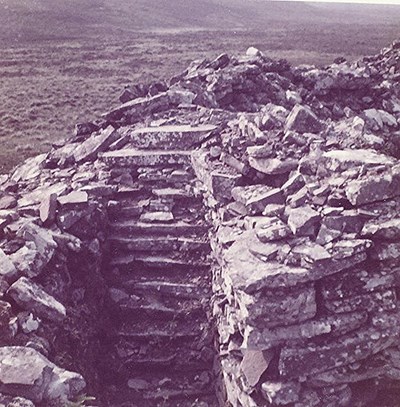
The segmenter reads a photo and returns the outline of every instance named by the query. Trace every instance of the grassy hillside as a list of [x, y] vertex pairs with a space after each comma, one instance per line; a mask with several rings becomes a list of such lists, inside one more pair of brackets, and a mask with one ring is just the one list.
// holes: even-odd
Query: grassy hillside
[[222, 52], [235, 53], [244, 52], [248, 46], [256, 46], [273, 58], [286, 58], [293, 63], [327, 64], [340, 54], [352, 59], [367, 54], [373, 54], [396, 38], [400, 38], [400, 7], [327, 4], [270, 2], [266, 0], [151, 0], [0, 0], [0, 163], [0, 173], [8, 170], [27, 156], [47, 150], [53, 142], [70, 135], [76, 122], [92, 119], [116, 103], [120, 90], [125, 84], [151, 81], [171, 76], [181, 71], [193, 59], [215, 56]]

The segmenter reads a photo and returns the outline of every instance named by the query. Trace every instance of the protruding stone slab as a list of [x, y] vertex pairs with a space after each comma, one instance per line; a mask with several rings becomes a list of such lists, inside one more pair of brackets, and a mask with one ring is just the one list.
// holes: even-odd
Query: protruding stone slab
[[62, 321], [66, 316], [66, 310], [64, 306], [53, 297], [44, 291], [42, 287], [35, 283], [25, 277], [22, 277], [9, 288], [8, 293], [21, 308], [32, 311], [39, 317], [48, 319], [57, 322]]
[[267, 205], [272, 204], [284, 204], [284, 198], [282, 193], [279, 188], [273, 188], [263, 185], [252, 185], [250, 186], [239, 186], [232, 189], [232, 196], [234, 200], [244, 205], [249, 215], [261, 214]]
[[184, 125], [167, 125], [169, 126], [149, 127], [135, 129], [131, 134], [131, 143], [134, 148], [142, 149], [163, 150], [169, 150], [174, 149], [178, 145], [180, 149], [187, 150], [192, 149], [199, 144], [210, 135], [210, 133], [216, 129], [216, 126], [212, 125], [202, 125], [198, 126]]
[[119, 138], [119, 134], [111, 125], [109, 127], [98, 134], [94, 134], [77, 147], [74, 151], [73, 154], [75, 161], [79, 163], [96, 158], [98, 153], [101, 151], [105, 151], [107, 147], [111, 145], [115, 141]]
[[256, 170], [262, 173], [269, 175], [274, 175], [285, 174], [297, 168], [298, 164], [298, 160], [292, 159], [281, 160], [277, 158], [258, 158], [249, 156], [249, 165]]
[[390, 166], [395, 164], [396, 160], [386, 155], [378, 153], [374, 150], [360, 149], [357, 150], [353, 149], [348, 149], [346, 150], [333, 150], [323, 153], [323, 157], [326, 158], [327, 168], [333, 171], [344, 171], [352, 167], [361, 166], [370, 167], [380, 165]]
[[377, 175], [371, 175], [359, 180], [353, 180], [348, 182], [345, 191], [347, 197], [352, 204], [356, 206], [364, 205], [369, 203], [383, 201], [400, 195], [400, 166], [395, 166], [390, 172]]
[[168, 151], [162, 150], [157, 151], [155, 150], [148, 151], [132, 149], [126, 149], [122, 150], [119, 150], [103, 153], [100, 159], [111, 167], [116, 166], [116, 167], [145, 166], [143, 167], [184, 164], [190, 164], [191, 158], [189, 151], [173, 150]]

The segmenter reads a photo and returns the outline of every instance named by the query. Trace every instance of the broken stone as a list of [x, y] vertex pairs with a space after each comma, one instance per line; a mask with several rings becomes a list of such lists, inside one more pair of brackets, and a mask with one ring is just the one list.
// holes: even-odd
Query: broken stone
[[48, 319], [52, 321], [59, 322], [66, 318], [66, 310], [64, 306], [53, 297], [44, 291], [38, 284], [34, 283], [25, 277], [22, 277], [12, 285], [7, 292], [20, 307], [27, 310], [32, 310], [38, 317]]
[[241, 363], [241, 369], [243, 373], [246, 378], [248, 384], [252, 387], [256, 386], [260, 380], [262, 374], [266, 371], [274, 356], [274, 352], [268, 351], [245, 350], [244, 353], [243, 359]]
[[311, 344], [304, 348], [284, 348], [282, 351], [279, 366], [280, 374], [286, 379], [303, 377], [306, 373], [308, 375], [326, 371], [341, 366], [364, 359], [392, 345], [394, 338], [387, 334], [390, 330], [384, 332], [380, 332], [375, 328], [367, 328], [348, 335], [343, 337], [337, 338], [333, 341], [324, 345], [313, 345]]
[[400, 195], [400, 167], [394, 166], [390, 172], [379, 175], [375, 175], [359, 180], [353, 180], [348, 182], [345, 192], [348, 199], [353, 205], [358, 206], [374, 202], [384, 201], [385, 199], [389, 199]]
[[72, 205], [86, 204], [88, 201], [88, 193], [84, 191], [74, 191], [64, 196], [59, 196], [58, 201], [61, 206]]
[[6, 280], [9, 281], [15, 278], [18, 274], [17, 270], [15, 266], [9, 257], [4, 252], [0, 247], [0, 276]]
[[264, 397], [269, 403], [280, 406], [281, 405], [287, 405], [295, 403], [299, 400], [300, 388], [300, 382], [275, 382], [269, 381], [262, 383], [261, 387], [261, 391]]
[[391, 241], [400, 239], [400, 218], [395, 218], [390, 220], [382, 222], [372, 221], [368, 222], [363, 228], [361, 232], [361, 236], [366, 237], [372, 237], [376, 239], [390, 240]]
[[298, 164], [298, 161], [294, 159], [281, 160], [277, 158], [259, 158], [249, 157], [249, 165], [256, 170], [262, 173], [269, 175], [274, 175], [285, 174], [297, 168]]
[[109, 127], [101, 131], [100, 134], [94, 134], [82, 143], [78, 145], [73, 152], [73, 157], [77, 163], [81, 163], [88, 160], [92, 160], [96, 158], [98, 153], [106, 150], [108, 146], [109, 146], [119, 138], [119, 134], [111, 125]]
[[61, 369], [51, 362], [41, 354], [32, 348], [18, 346], [0, 347], [0, 391], [5, 393], [18, 394], [39, 403], [44, 403], [48, 405], [51, 403], [60, 403], [57, 405], [63, 405], [69, 402], [85, 388], [86, 384], [83, 378], [80, 374]]
[[250, 185], [252, 186], [236, 187], [232, 189], [232, 196], [234, 200], [244, 205], [249, 215], [253, 215], [262, 213], [266, 205], [275, 204], [283, 204], [284, 202], [283, 195], [279, 188], [271, 188], [264, 185]]
[[47, 227], [54, 223], [56, 217], [57, 203], [57, 194], [48, 194], [42, 201], [40, 205], [39, 210], [40, 220], [42, 221], [43, 225]]
[[314, 236], [319, 225], [320, 218], [320, 214], [314, 210], [309, 206], [304, 207], [296, 208], [289, 210], [288, 225], [293, 233], [298, 236]]
[[0, 196], [0, 210], [9, 209], [11, 209], [17, 206], [17, 199], [12, 195], [2, 195], [4, 196]]
[[261, 242], [266, 243], [271, 241], [275, 241], [284, 239], [292, 235], [291, 231], [287, 225], [277, 217], [270, 218], [265, 218], [262, 223], [259, 223], [256, 228], [256, 234], [258, 238]]
[[285, 127], [285, 131], [295, 131], [300, 133], [304, 133], [308, 132], [313, 133], [318, 133], [323, 130], [323, 125], [309, 107], [298, 105], [296, 105], [292, 110], [286, 120]]

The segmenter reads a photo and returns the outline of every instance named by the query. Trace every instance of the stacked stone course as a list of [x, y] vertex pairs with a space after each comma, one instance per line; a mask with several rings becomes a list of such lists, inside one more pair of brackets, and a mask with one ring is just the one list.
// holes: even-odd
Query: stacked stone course
[[252, 47], [244, 58], [222, 55], [212, 61], [195, 61], [185, 72], [133, 100], [135, 92], [123, 92], [122, 103], [95, 122], [78, 125], [74, 136], [48, 153], [29, 159], [0, 181], [0, 406], [64, 406], [93, 394], [100, 406], [185, 406], [392, 407], [398, 406], [400, 390], [399, 324], [400, 198], [400, 70], [400, 47], [398, 41], [375, 56], [351, 63], [339, 61], [326, 68], [292, 67], [284, 61], [273, 61]]

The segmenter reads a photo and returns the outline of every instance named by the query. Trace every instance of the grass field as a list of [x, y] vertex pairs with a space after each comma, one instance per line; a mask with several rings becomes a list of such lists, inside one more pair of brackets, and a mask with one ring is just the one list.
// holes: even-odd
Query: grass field
[[[12, 41], [8, 38], [0, 39], [0, 173], [8, 171], [24, 158], [49, 149], [51, 144], [70, 135], [76, 122], [94, 119], [101, 113], [118, 103], [117, 98], [123, 86], [130, 83], [147, 82], [169, 77], [183, 70], [191, 60], [206, 57], [216, 57], [220, 52], [242, 53], [250, 46], [256, 46], [273, 58], [285, 58], [295, 64], [303, 63], [323, 65], [331, 63], [336, 56], [344, 56], [352, 60], [364, 55], [374, 53], [400, 36], [400, 24], [396, 24], [396, 18], [383, 23], [372, 15], [370, 20], [359, 21], [355, 24], [334, 22], [294, 21], [288, 25], [279, 21], [260, 27], [244, 29], [227, 29], [191, 30], [167, 29], [154, 32], [98, 29], [90, 32], [76, 30], [71, 34], [60, 35], [56, 38], [35, 37]], [[400, 7], [398, 15], [400, 23]]]

